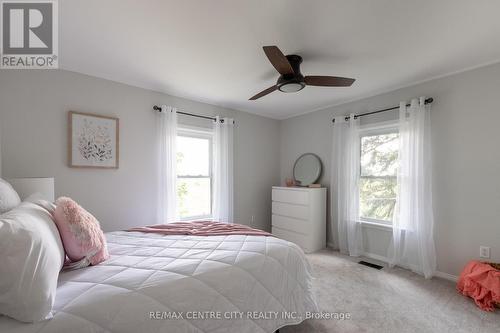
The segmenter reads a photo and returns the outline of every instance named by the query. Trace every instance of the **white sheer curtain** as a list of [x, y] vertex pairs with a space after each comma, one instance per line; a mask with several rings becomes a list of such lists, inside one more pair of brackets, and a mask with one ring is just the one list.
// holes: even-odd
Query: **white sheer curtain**
[[422, 274], [427, 278], [433, 277], [436, 269], [436, 262], [435, 247], [433, 237], [433, 224], [432, 189], [430, 131], [430, 106], [425, 104], [425, 98], [421, 96], [420, 100], [413, 99], [408, 109], [405, 102], [401, 102], [399, 116], [400, 145], [399, 160], [400, 166], [398, 174], [398, 192], [393, 224], [393, 243], [389, 251], [390, 261], [391, 266], [400, 265], [409, 268], [417, 273]]
[[159, 224], [163, 224], [172, 222], [178, 220], [177, 207], [176, 180], [177, 180], [176, 167], [176, 162], [177, 118], [177, 112], [176, 108], [163, 105], [160, 112], [157, 113], [158, 117], [158, 128], [157, 135], [159, 164], [158, 162], [158, 180], [159, 182], [157, 219]]
[[234, 223], [233, 208], [234, 204], [233, 200], [233, 119], [216, 117], [214, 124], [214, 140], [213, 163], [213, 217], [216, 222]]
[[[362, 254], [362, 240], [361, 225], [359, 217], [358, 205], [359, 199], [359, 188], [358, 183], [360, 168], [360, 148], [359, 125], [359, 119], [356, 119], [352, 114], [347, 122], [344, 117], [336, 117], [335, 122], [333, 136], [333, 142], [331, 180], [331, 203], [332, 221], [336, 221], [338, 232], [338, 247], [341, 252], [353, 256], [358, 256]], [[332, 231], [336, 226], [332, 224]]]

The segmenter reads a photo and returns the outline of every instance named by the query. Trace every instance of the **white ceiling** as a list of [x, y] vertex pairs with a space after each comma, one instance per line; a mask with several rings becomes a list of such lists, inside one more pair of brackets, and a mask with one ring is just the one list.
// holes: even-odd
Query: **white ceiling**
[[[280, 119], [378, 93], [468, 68], [500, 60], [500, 1], [494, 0], [459, 1], [455, 0], [334, 0], [210, 0], [178, 0], [174, 1], [148, 0], [59, 0], [60, 22], [60, 67], [66, 69], [213, 104]], [[247, 101], [250, 96], [274, 84], [278, 76], [262, 51], [263, 45], [278, 45], [285, 54], [297, 53], [303, 57], [302, 72], [306, 75], [328, 75], [352, 77], [358, 79], [351, 88], [307, 87], [298, 93], [290, 94], [275, 92], [256, 101]]]

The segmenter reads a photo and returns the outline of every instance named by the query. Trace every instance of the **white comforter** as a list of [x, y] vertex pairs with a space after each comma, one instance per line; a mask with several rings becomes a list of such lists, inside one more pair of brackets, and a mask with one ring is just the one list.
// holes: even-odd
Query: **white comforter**
[[316, 306], [312, 293], [309, 266], [302, 250], [292, 243], [272, 237], [252, 236], [167, 236], [134, 232], [113, 232], [106, 235], [111, 258], [103, 264], [60, 274], [53, 319], [34, 324], [25, 324], [6, 317], [0, 317], [0, 332], [118, 332], [144, 333], [158, 332], [273, 332], [280, 327], [301, 322], [305, 313], [315, 311]]

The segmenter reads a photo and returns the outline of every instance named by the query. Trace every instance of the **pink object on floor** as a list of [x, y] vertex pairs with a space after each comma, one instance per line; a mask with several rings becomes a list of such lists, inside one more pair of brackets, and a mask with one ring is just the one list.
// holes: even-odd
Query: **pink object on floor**
[[488, 264], [477, 261], [470, 261], [465, 267], [462, 272], [457, 283], [457, 289], [464, 295], [473, 298], [478, 307], [486, 311], [493, 311], [494, 309], [495, 303], [500, 304], [500, 272]]
[[56, 202], [56, 208], [54, 214], [54, 218], [63, 242], [65, 250], [70, 262], [64, 265], [72, 268], [79, 268], [91, 265], [96, 265], [109, 258], [106, 241], [105, 237], [96, 218], [71, 199], [66, 197], [59, 197]]
[[244, 235], [267, 236], [273, 236], [270, 233], [243, 225], [238, 224], [224, 223], [209, 221], [194, 221], [192, 222], [178, 222], [167, 224], [161, 224], [142, 227], [137, 227], [126, 230], [129, 231], [135, 231], [149, 233], [156, 233], [166, 235], [185, 235], [208, 236], [231, 235]]

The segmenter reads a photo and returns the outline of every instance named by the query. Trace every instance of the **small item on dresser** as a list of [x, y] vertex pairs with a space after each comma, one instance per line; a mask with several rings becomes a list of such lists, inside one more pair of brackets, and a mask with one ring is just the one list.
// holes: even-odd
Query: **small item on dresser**
[[321, 184], [311, 184], [307, 187], [312, 188], [321, 188]]
[[292, 187], [296, 185], [295, 182], [295, 180], [291, 178], [286, 178], [285, 183], [286, 181], [286, 186], [288, 187]]
[[316, 155], [312, 153], [307, 153], [300, 156], [295, 162], [293, 169], [293, 177], [298, 186], [306, 187], [311, 184], [315, 183], [320, 178], [322, 171], [322, 164], [320, 158]]

